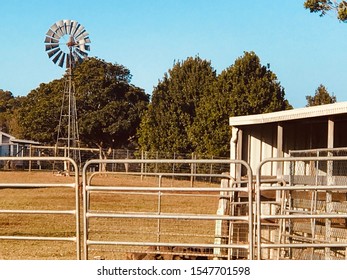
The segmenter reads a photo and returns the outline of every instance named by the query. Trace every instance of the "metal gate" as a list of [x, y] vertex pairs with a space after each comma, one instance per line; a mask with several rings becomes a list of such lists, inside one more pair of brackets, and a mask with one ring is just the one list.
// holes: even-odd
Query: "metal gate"
[[[257, 259], [347, 259], [347, 205], [346, 201], [347, 189], [347, 157], [332, 156], [316, 157], [296, 157], [269, 159], [265, 160], [259, 165], [256, 176], [257, 180], [256, 188], [257, 252]], [[262, 175], [262, 169], [265, 165], [274, 163], [281, 164], [287, 167], [284, 171], [284, 176], [270, 180]]]
[[[82, 174], [83, 180], [83, 211], [84, 239], [83, 243], [85, 259], [231, 259], [236, 258], [253, 259], [253, 254], [252, 173], [248, 164], [243, 161], [231, 160], [144, 160], [125, 159], [121, 160], [91, 160], [84, 166]], [[227, 173], [232, 165], [240, 165], [248, 172], [244, 179], [235, 180]], [[113, 165], [124, 166], [123, 170], [116, 172], [106, 170], [114, 170]]]
[[[69, 158], [59, 157], [0, 157], [0, 163], [6, 171], [0, 171], [3, 176], [7, 175], [7, 183], [0, 182], [1, 200], [0, 213], [1, 221], [7, 225], [1, 227], [0, 242], [21, 241], [26, 241], [30, 243], [37, 242], [50, 242], [50, 244], [57, 242], [75, 243], [75, 249], [70, 250], [76, 255], [76, 260], [81, 258], [80, 242], [79, 193], [78, 184], [79, 186], [78, 168], [75, 162]], [[70, 173], [69, 182], [50, 183], [42, 182], [42, 172], [38, 174], [39, 179], [33, 178], [33, 172], [26, 172], [16, 173], [19, 178], [13, 177], [13, 172], [7, 172], [6, 169], [21, 169], [23, 165], [28, 164], [28, 162], [34, 162], [43, 165], [50, 165], [52, 166], [56, 163], [66, 164], [73, 168], [74, 173]], [[55, 196], [58, 192], [56, 190], [62, 191], [68, 190], [66, 196], [63, 197], [64, 203], [59, 203]], [[43, 246], [39, 245], [37, 252], [38, 255], [42, 252], [46, 251], [49, 246]], [[40, 192], [35, 197], [36, 201], [30, 199], [27, 194]], [[54, 254], [63, 255], [58, 249]], [[6, 250], [3, 244], [0, 250]], [[46, 258], [57, 258], [50, 255]], [[24, 201], [19, 201], [22, 195]], [[65, 223], [60, 227], [61, 222]], [[54, 176], [51, 172], [49, 176]], [[7, 200], [5, 196], [10, 196]], [[61, 179], [58, 181], [66, 181]], [[16, 205], [14, 209], [12, 205]], [[13, 250], [13, 246], [9, 250]], [[34, 223], [36, 227], [34, 230]]]

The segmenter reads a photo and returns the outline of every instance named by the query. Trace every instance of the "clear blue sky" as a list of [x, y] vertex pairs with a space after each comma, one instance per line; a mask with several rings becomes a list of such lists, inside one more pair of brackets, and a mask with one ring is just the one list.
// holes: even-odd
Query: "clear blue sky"
[[304, 107], [306, 103], [305, 95], [313, 95], [319, 84], [325, 85], [330, 93], [335, 94], [338, 101], [347, 101], [347, 24], [341, 23], [332, 15], [321, 18], [316, 14], [311, 14], [303, 8], [303, 0], [252, 0], [246, 1], [224, 0], [141, 0], [47, 1], [0, 0], [0, 51], [0, 89], [11, 91], [15, 96], [26, 95], [42, 83], [46, 83], [62, 77], [64, 70], [49, 60], [44, 49], [45, 34], [51, 25], [61, 19], [73, 19], [84, 25], [90, 34], [91, 48], [89, 55], [101, 58], [109, 62], [122, 64], [130, 70], [133, 76], [132, 83], [151, 94], [154, 87], [176, 60], [183, 60], [190, 56], [199, 56], [210, 61], [217, 73], [232, 65], [237, 58], [243, 55], [243, 51], [254, 51], [260, 58], [263, 65], [269, 64], [286, 92], [286, 97], [295, 108]]

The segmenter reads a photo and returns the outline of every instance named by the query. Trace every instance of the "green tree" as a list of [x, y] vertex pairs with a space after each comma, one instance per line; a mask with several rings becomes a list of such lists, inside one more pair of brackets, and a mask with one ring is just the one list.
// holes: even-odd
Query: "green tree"
[[304, 8], [309, 9], [311, 13], [319, 13], [320, 16], [323, 16], [329, 12], [332, 11], [336, 12], [337, 17], [340, 21], [345, 22], [347, 22], [347, 1], [340, 1], [320, 0], [306, 0], [304, 3]]
[[[142, 89], [130, 84], [131, 76], [129, 70], [121, 65], [109, 63], [96, 58], [89, 58], [75, 68], [73, 78], [76, 90], [76, 99], [81, 143], [92, 147], [111, 148], [116, 148], [131, 145], [136, 142], [136, 130], [140, 122], [141, 116], [146, 109], [149, 101], [149, 97]], [[59, 121], [61, 104], [63, 95], [65, 78], [60, 79], [46, 84], [42, 84], [36, 89], [31, 91], [23, 101], [19, 111], [19, 122], [22, 129], [24, 137], [48, 144], [55, 144], [56, 140]]]
[[41, 142], [39, 143], [54, 145], [56, 141], [57, 130], [59, 121], [62, 95], [64, 88], [63, 78], [59, 80], [55, 80], [47, 84], [41, 83], [38, 88], [31, 91], [27, 96], [22, 99], [20, 107], [18, 110], [18, 122], [20, 127], [21, 137], [33, 140]]
[[245, 52], [243, 57], [236, 59], [235, 63], [222, 72], [218, 77], [213, 94], [205, 96], [198, 110], [196, 121], [194, 124], [195, 145], [197, 152], [220, 156], [228, 156], [231, 133], [228, 122], [230, 116], [238, 116], [265, 113], [284, 110], [292, 108], [285, 98], [285, 93], [283, 88], [278, 81], [276, 76], [268, 67], [261, 65], [259, 57], [253, 52]]
[[319, 105], [335, 103], [336, 101], [336, 96], [332, 95], [330, 95], [328, 91], [324, 85], [320, 84], [316, 91], [314, 96], [306, 96], [307, 103], [306, 107], [315, 106]]
[[80, 135], [84, 143], [92, 146], [118, 148], [125, 147], [132, 147], [137, 144], [136, 132], [140, 123], [142, 115], [145, 111], [149, 102], [149, 96], [140, 88], [130, 84], [131, 78], [130, 71], [122, 65], [109, 63], [99, 59], [91, 58], [82, 63], [74, 72], [74, 76], [77, 92], [76, 97], [79, 117]]
[[222, 72], [219, 78], [219, 88], [222, 92], [224, 96], [228, 96], [229, 100], [229, 116], [236, 116], [266, 113], [284, 110], [292, 108], [285, 98], [285, 93], [283, 88], [280, 84], [275, 73], [272, 72], [268, 67], [261, 65], [259, 57], [253, 52], [245, 52], [243, 57], [238, 58], [233, 65]]
[[139, 140], [141, 147], [147, 150], [189, 153], [194, 152], [211, 156], [228, 157], [230, 136], [229, 117], [234, 116], [272, 112], [292, 108], [284, 97], [284, 90], [279, 83], [275, 74], [266, 67], [261, 65], [259, 57], [252, 52], [245, 52], [244, 56], [237, 59], [234, 64], [217, 76], [210, 63], [199, 58], [189, 58], [182, 63], [177, 63], [169, 72], [154, 90], [151, 103], [146, 115], [142, 120]]
[[15, 112], [18, 106], [18, 102], [19, 98], [15, 98], [12, 93], [13, 92], [1, 90], [0, 88], [0, 129], [5, 132], [7, 133], [11, 133], [11, 126], [15, 126], [14, 119]]
[[151, 103], [146, 115], [142, 121], [139, 132], [140, 137], [139, 142], [142, 148], [147, 150], [154, 151], [188, 153], [193, 152], [193, 146], [190, 137], [191, 135], [190, 130], [196, 117], [196, 111], [203, 96], [210, 94], [212, 86], [216, 79], [216, 72], [212, 67], [210, 62], [197, 57], [188, 57], [185, 61], [175, 63], [172, 69], [169, 70], [153, 91]]

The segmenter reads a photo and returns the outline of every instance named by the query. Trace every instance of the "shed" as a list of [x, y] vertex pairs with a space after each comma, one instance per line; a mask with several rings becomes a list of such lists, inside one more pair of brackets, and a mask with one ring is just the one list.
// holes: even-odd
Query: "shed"
[[[270, 113], [235, 117], [230, 117], [229, 123], [232, 128], [232, 136], [230, 144], [230, 152], [231, 159], [239, 159], [244, 160], [249, 163], [254, 173], [260, 162], [266, 158], [284, 157], [289, 156], [290, 152], [296, 150], [319, 149], [326, 149], [342, 147], [347, 147], [347, 102], [340, 102], [331, 104], [302, 108]], [[284, 166], [276, 163], [271, 166], [268, 166], [262, 173], [266, 175], [279, 177], [284, 175]], [[242, 171], [232, 168], [230, 173], [237, 178], [241, 175]]]
[[0, 156], [27, 156], [26, 151], [29, 149], [30, 145], [38, 145], [41, 143], [30, 140], [28, 140], [18, 139], [13, 136], [2, 131], [0, 131]]

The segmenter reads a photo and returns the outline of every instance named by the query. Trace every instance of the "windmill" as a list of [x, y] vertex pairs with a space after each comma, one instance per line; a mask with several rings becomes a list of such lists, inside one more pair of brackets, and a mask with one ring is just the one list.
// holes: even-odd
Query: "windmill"
[[[53, 24], [47, 32], [45, 40], [45, 49], [49, 57], [54, 63], [63, 68], [64, 66], [67, 70], [67, 78], [65, 82], [60, 116], [57, 137], [57, 146], [59, 147], [63, 146], [66, 148], [64, 155], [73, 159], [77, 164], [81, 164], [81, 159], [79, 147], [79, 137], [77, 117], [77, 111], [75, 95], [75, 87], [73, 81], [73, 68], [85, 58], [88, 56], [88, 51], [90, 51], [90, 42], [89, 35], [81, 24], [74, 20], [60, 20]], [[63, 168], [69, 172], [69, 167]]]

